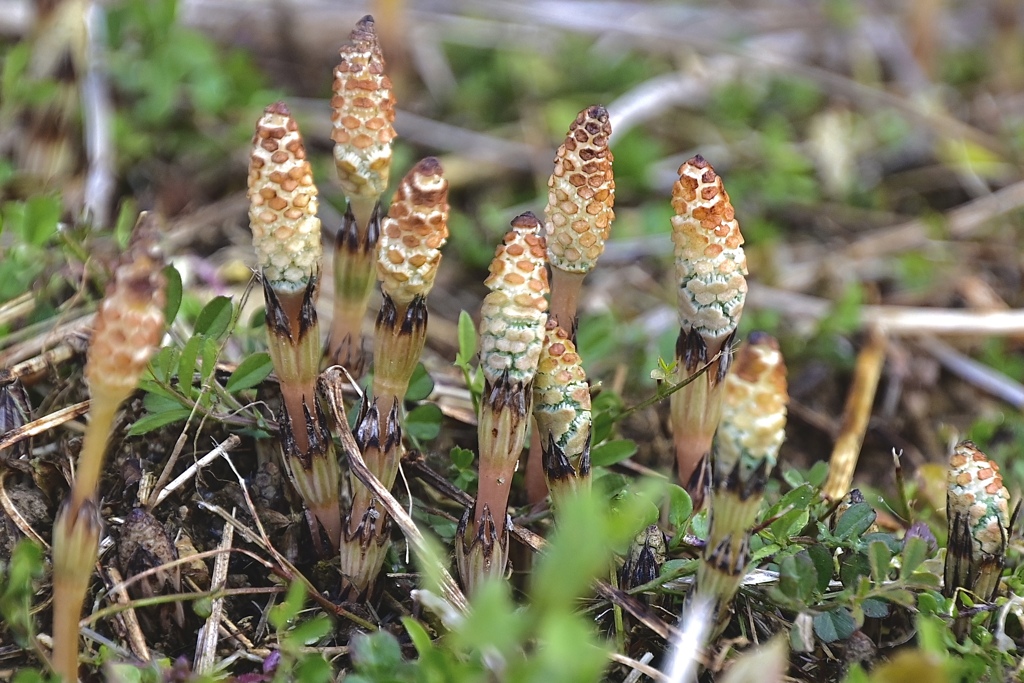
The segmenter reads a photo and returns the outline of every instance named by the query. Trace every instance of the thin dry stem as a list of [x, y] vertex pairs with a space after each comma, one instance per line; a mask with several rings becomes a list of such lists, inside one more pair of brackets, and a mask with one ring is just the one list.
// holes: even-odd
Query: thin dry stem
[[888, 338], [876, 330], [871, 330], [866, 344], [857, 357], [853, 379], [844, 410], [841, 430], [830, 457], [829, 474], [822, 490], [823, 496], [830, 500], [839, 500], [849, 491], [853, 478], [885, 359]]

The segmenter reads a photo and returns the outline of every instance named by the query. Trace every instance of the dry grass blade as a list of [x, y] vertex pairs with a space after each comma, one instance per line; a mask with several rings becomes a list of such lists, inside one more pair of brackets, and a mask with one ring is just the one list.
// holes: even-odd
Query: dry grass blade
[[138, 617], [131, 603], [131, 599], [126, 591], [126, 585], [118, 570], [113, 567], [107, 567], [106, 572], [109, 584], [109, 592], [113, 597], [116, 604], [125, 609], [118, 615], [123, 623], [123, 627], [127, 634], [130, 646], [134, 655], [144, 662], [148, 662], [152, 659], [149, 648], [139, 625]]
[[[34, 330], [34, 334], [28, 334], [35, 325], [24, 328], [18, 332], [7, 334], [3, 340], [4, 345], [12, 345], [0, 355], [0, 366], [11, 367], [12, 371], [22, 362], [42, 354], [47, 350], [63, 343], [71, 344], [73, 350], [79, 350], [83, 345], [74, 340], [86, 338], [92, 329], [95, 322], [95, 313], [88, 313], [78, 318], [52, 327], [50, 320], [42, 323], [45, 332], [41, 334], [39, 329]], [[14, 344], [20, 334], [27, 335], [23, 343]], [[16, 376], [24, 376], [25, 370], [15, 373]]]
[[35, 310], [37, 303], [34, 293], [30, 291], [20, 296], [3, 303], [0, 307], [0, 325], [5, 326], [15, 321], [28, 315]]
[[1018, 410], [1024, 410], [1024, 385], [1004, 373], [970, 358], [937, 339], [929, 337], [915, 339], [915, 344], [938, 360], [943, 367], [972, 385], [1006, 402]]
[[[633, 670], [633, 672], [638, 674], [637, 680], [640, 675], [645, 675], [656, 681], [669, 681], [667, 676], [645, 662], [636, 660], [625, 656], [615, 652], [611, 652], [608, 657], [613, 661], [626, 666]], [[630, 676], [634, 675], [631, 672]]]
[[[880, 305], [867, 305], [860, 308], [857, 321], [861, 329], [873, 327], [890, 337], [929, 334], [945, 336], [1024, 336], [1024, 310], [972, 310], [951, 308]], [[823, 298], [756, 284], [750, 288], [746, 302], [753, 309], [778, 311], [796, 320], [817, 321], [826, 317], [834, 306], [833, 302]]]
[[218, 458], [236, 448], [242, 442], [239, 436], [232, 434], [215, 448], [205, 455], [197, 460], [177, 477], [159, 490], [149, 506], [151, 510], [158, 506], [186, 482], [194, 477], [198, 471]]
[[82, 401], [32, 421], [19, 428], [9, 431], [0, 437], [0, 452], [32, 437], [46, 432], [81, 416], [89, 412], [90, 401]]
[[[194, 670], [197, 674], [202, 675], [210, 673], [216, 664], [216, 648], [222, 619], [224, 615], [224, 601], [222, 597], [212, 601], [210, 613], [198, 635], [194, 663]], [[223, 528], [221, 541], [218, 545], [218, 555], [215, 561], [211, 582], [211, 590], [216, 591], [226, 586], [231, 549], [233, 545], [234, 528], [231, 524], [225, 523]]]
[[841, 430], [830, 457], [828, 477], [822, 489], [822, 495], [830, 500], [840, 500], [850, 489], [874, 400], [885, 358], [887, 343], [886, 337], [876, 330], [870, 330], [867, 342], [858, 355], [855, 367], [853, 381], [849, 390], [843, 416]]
[[[880, 257], [890, 258], [896, 254], [926, 246], [933, 227], [930, 220], [914, 219], [898, 225], [877, 230], [862, 236], [838, 253], [831, 251], [826, 255], [830, 262], [837, 258], [842, 260], [844, 271], [855, 274], [863, 270]], [[952, 238], [962, 239], [968, 237], [991, 223], [994, 218], [1012, 213], [1024, 207], [1024, 182], [1016, 182], [949, 211], [944, 217], [945, 228]], [[805, 290], [812, 284], [823, 267], [820, 261], [790, 264], [780, 275], [778, 283], [781, 287], [791, 290]]]
[[5, 467], [0, 467], [0, 507], [23, 535], [31, 539], [44, 549], [49, 550], [50, 546], [43, 538], [25, 519], [9, 496], [6, 486], [6, 479], [12, 472]]

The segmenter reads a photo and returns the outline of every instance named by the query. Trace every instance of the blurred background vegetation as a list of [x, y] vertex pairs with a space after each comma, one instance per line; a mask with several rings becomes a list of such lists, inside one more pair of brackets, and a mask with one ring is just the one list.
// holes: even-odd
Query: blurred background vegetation
[[[486, 1], [124, 0], [93, 7], [79, 0], [40, 0], [42, 21], [33, 23], [33, 3], [4, 0], [0, 4], [0, 254], [0, 366], [21, 360], [22, 344], [96, 304], [106, 270], [140, 209], [156, 209], [166, 220], [165, 243], [184, 284], [183, 311], [194, 317], [214, 295], [240, 295], [252, 267], [244, 181], [252, 126], [265, 105], [283, 98], [298, 120], [312, 154], [326, 232], [337, 230], [344, 199], [333, 179], [328, 100], [337, 49], [362, 14], [375, 14], [399, 105], [394, 181], [425, 154], [439, 156], [451, 186], [451, 234], [432, 307], [429, 366], [437, 381], [453, 376], [459, 311], [478, 312], [487, 264], [510, 219], [524, 210], [542, 211], [554, 152], [577, 111], [593, 103], [609, 107], [614, 135], [617, 216], [606, 254], [587, 282], [578, 341], [588, 374], [633, 404], [655, 391], [649, 372], [672, 354], [677, 328], [669, 235], [669, 193], [680, 162], [700, 152], [723, 177], [743, 229], [750, 268], [750, 293], [741, 333], [763, 328], [780, 338], [790, 369], [791, 417], [781, 467], [805, 469], [829, 457], [855, 360], [870, 322], [889, 321], [887, 361], [864, 444], [858, 481], [890, 498], [895, 494], [890, 451], [903, 451], [911, 490], [927, 508], [942, 509], [943, 464], [951, 440], [971, 435], [1003, 466], [1016, 498], [1024, 481], [1024, 386], [1024, 323], [1018, 314], [1024, 306], [1024, 7], [1017, 0], [862, 2], [850, 0], [744, 2]], [[633, 414], [621, 430], [639, 446], [636, 462], [667, 471], [671, 460], [661, 408]], [[1009, 314], [999, 328], [910, 323], [900, 306]], [[89, 11], [91, 34], [79, 36], [62, 15]], [[80, 102], [91, 77], [100, 79], [100, 102]], [[237, 362], [255, 347], [245, 337], [227, 352]], [[89, 128], [108, 121], [109, 137]]]

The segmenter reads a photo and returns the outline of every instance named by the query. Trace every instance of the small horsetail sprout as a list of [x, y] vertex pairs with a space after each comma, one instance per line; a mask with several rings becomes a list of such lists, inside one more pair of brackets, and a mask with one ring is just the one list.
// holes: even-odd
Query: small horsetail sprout
[[[433, 285], [441, 258], [441, 249], [448, 237], [448, 187], [438, 160], [430, 157], [421, 161], [409, 171], [399, 186], [387, 216], [382, 223], [377, 270], [383, 295], [383, 302], [375, 329], [374, 370], [373, 395], [387, 405], [393, 400], [402, 401], [424, 346], [427, 321], [426, 298]], [[392, 482], [383, 481], [389, 488]]]
[[339, 179], [349, 203], [343, 224], [337, 234], [334, 255], [335, 289], [334, 315], [327, 354], [328, 362], [345, 366], [355, 377], [361, 375], [365, 365], [361, 333], [362, 323], [374, 285], [374, 264], [380, 232], [380, 199], [388, 185], [394, 136], [395, 102], [372, 16], [362, 18], [351, 34], [349, 43], [340, 49], [341, 60], [334, 72], [332, 107], [334, 154]]
[[[400, 418], [402, 402], [425, 344], [427, 320], [426, 298], [433, 284], [441, 257], [440, 249], [448, 237], [447, 184], [438, 161], [431, 157], [420, 161], [402, 180], [387, 217], [383, 220], [377, 267], [384, 296], [375, 331], [373, 402], [362, 414], [356, 432], [367, 466], [388, 489], [394, 484], [402, 454]], [[341, 552], [341, 570], [360, 591], [370, 588], [379, 571], [387, 550], [388, 518], [363, 483], [352, 480], [352, 504], [345, 521]]]
[[533, 414], [543, 450], [543, 464], [548, 487], [555, 501], [590, 485], [591, 402], [589, 384], [574, 345], [567, 333], [554, 319], [549, 319], [533, 388]]
[[140, 216], [127, 261], [119, 267], [98, 312], [85, 368], [85, 376], [90, 392], [90, 415], [71, 492], [61, 508], [54, 525], [53, 542], [54, 588], [53, 664], [55, 672], [67, 681], [77, 681], [79, 620], [93, 565], [96, 560], [102, 522], [95, 498], [105, 453], [117, 410], [135, 389], [142, 374], [159, 345], [164, 326], [165, 279], [162, 273], [162, 256], [154, 241], [156, 228], [153, 215], [145, 213]]
[[613, 156], [608, 145], [611, 129], [607, 110], [601, 106], [591, 106], [577, 115], [555, 157], [554, 170], [548, 181], [549, 192], [548, 203], [545, 209], [548, 258], [552, 268], [551, 295], [551, 316], [575, 338], [577, 304], [583, 278], [593, 269], [605, 246], [614, 216], [615, 185], [612, 167]]
[[[548, 260], [551, 266], [551, 315], [575, 342], [577, 306], [584, 278], [594, 267], [604, 248], [614, 216], [613, 210], [615, 187], [612, 165], [613, 156], [608, 144], [611, 131], [608, 112], [604, 107], [595, 105], [582, 110], [570, 126], [564, 142], [557, 151], [554, 163], [554, 170], [548, 181], [549, 195], [545, 210]], [[547, 493], [540, 454], [545, 446], [539, 433], [535, 430], [531, 442], [526, 474], [527, 496], [531, 503], [541, 501]]]
[[[351, 482], [352, 500], [344, 521], [342, 541], [340, 551], [340, 566], [342, 574], [361, 592], [366, 593], [371, 589], [385, 559], [390, 539], [390, 517], [380, 508], [377, 499], [367, 487], [353, 477]], [[379, 412], [379, 399], [374, 398], [371, 404], [365, 396], [354, 435], [368, 469], [387, 487], [393, 486], [404, 450], [399, 416], [400, 403], [393, 399], [385, 415]]]
[[703, 157], [697, 155], [679, 167], [679, 179], [673, 187], [672, 205], [676, 215], [671, 219], [679, 295], [680, 334], [677, 341], [675, 382], [685, 381], [709, 364], [705, 373], [672, 395], [670, 401], [674, 443], [680, 480], [690, 493], [696, 509], [702, 505], [708, 480], [708, 455], [721, 415], [723, 394], [722, 383], [732, 362], [732, 344], [746, 297], [746, 259], [742, 248], [743, 240], [732, 206], [721, 179]]
[[350, 42], [339, 50], [340, 62], [334, 71], [333, 96], [331, 100], [335, 162], [340, 182], [361, 231], [369, 224], [371, 216], [388, 185], [392, 154], [392, 141], [396, 135], [394, 128], [395, 104], [391, 81], [385, 73], [385, 64], [372, 15], [367, 15], [360, 20], [350, 35]]
[[269, 351], [279, 380], [286, 416], [281, 422], [284, 459], [291, 480], [336, 547], [342, 532], [337, 494], [339, 471], [331, 440], [321, 438], [327, 428], [324, 416], [317, 406], [315, 387], [321, 354], [321, 343], [316, 309], [322, 256], [320, 220], [317, 216], [318, 196], [301, 134], [285, 103], [279, 102], [267, 107], [256, 125], [248, 177], [249, 214], [254, 246], [263, 281]]
[[658, 578], [662, 567], [667, 557], [667, 544], [665, 535], [656, 524], [652, 524], [637, 534], [631, 544], [628, 555], [620, 573], [619, 585], [622, 590], [629, 590], [648, 583]]
[[742, 581], [748, 559], [750, 531], [756, 520], [767, 479], [775, 465], [779, 449], [785, 437], [788, 396], [785, 365], [776, 340], [768, 334], [755, 331], [736, 354], [734, 367], [723, 383], [723, 415], [715, 441], [713, 483], [710, 504], [709, 533], [702, 560], [698, 567], [693, 592], [714, 603], [717, 622], [712, 628], [712, 636], [721, 632], [727, 623], [730, 604]]
[[329, 334], [325, 358], [328, 365], [341, 365], [355, 378], [361, 377], [366, 369], [367, 360], [362, 337], [362, 323], [367, 310], [375, 281], [374, 269], [379, 237], [380, 217], [375, 213], [365, 234], [360, 234], [352, 210], [347, 210], [335, 239], [334, 252], [334, 288], [335, 292], [331, 330]]
[[549, 286], [547, 281], [545, 239], [540, 233], [540, 223], [532, 213], [524, 213], [512, 221], [510, 230], [496, 251], [485, 285], [491, 290], [482, 303], [480, 330], [480, 366], [485, 378], [478, 428], [479, 468], [479, 489], [474, 509], [466, 511], [455, 537], [457, 565], [467, 590], [472, 591], [489, 577], [503, 576], [508, 562], [508, 535], [507, 506], [512, 477], [523, 447], [532, 403], [532, 387], [543, 343]]
[[[282, 409], [278, 417], [282, 450], [287, 471], [296, 490], [309, 510], [324, 527], [333, 547], [337, 548], [341, 534], [340, 507], [338, 493], [340, 470], [326, 417], [318, 401], [314, 398], [312, 404], [303, 404], [302, 421], [297, 424], [293, 422], [287, 408]], [[296, 436], [303, 435], [306, 446], [300, 449]]]
[[[973, 442], [965, 440], [956, 445], [951, 456], [947, 476], [947, 497], [948, 541], [944, 575], [944, 596], [954, 598], [962, 590], [973, 594], [979, 601], [990, 602], [996, 597], [1003, 568], [1011, 522], [1009, 510], [1009, 494], [1003, 483], [998, 467]], [[954, 631], [960, 640], [965, 636], [970, 624], [970, 619], [960, 618], [954, 622]]]

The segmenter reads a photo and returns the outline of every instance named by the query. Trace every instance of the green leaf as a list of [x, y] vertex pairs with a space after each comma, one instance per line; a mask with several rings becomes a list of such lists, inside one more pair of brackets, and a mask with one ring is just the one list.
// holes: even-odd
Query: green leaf
[[162, 413], [166, 411], [175, 410], [186, 407], [178, 397], [172, 394], [161, 391], [157, 392], [147, 392], [143, 399], [143, 405], [147, 412], [154, 414]]
[[203, 619], [208, 619], [213, 612], [213, 598], [206, 596], [192, 601], [192, 612]]
[[109, 680], [114, 680], [120, 683], [148, 683], [148, 678], [144, 677], [144, 671], [138, 666], [124, 662], [116, 662], [112, 661], [105, 664], [105, 674]]
[[232, 320], [233, 306], [230, 298], [223, 296], [216, 296], [202, 310], [197, 317], [194, 328], [195, 332], [215, 339], [221, 337], [227, 330]]
[[888, 576], [891, 554], [887, 545], [881, 541], [872, 541], [868, 547], [868, 557], [871, 568], [871, 573], [873, 580], [877, 583], [883, 583]]
[[288, 627], [289, 623], [295, 620], [302, 608], [306, 594], [305, 587], [298, 581], [294, 581], [289, 587], [285, 600], [272, 607], [268, 615], [268, 620], [276, 631], [283, 631]]
[[915, 572], [909, 577], [908, 582], [917, 588], [931, 588], [938, 589], [940, 577], [931, 571], [924, 570]]
[[469, 313], [465, 311], [461, 311], [459, 316], [458, 325], [458, 342], [459, 346], [458, 353], [464, 364], [468, 365], [477, 352], [477, 333], [472, 318]]
[[790, 508], [799, 509], [806, 509], [818, 496], [818, 492], [806, 483], [799, 485], [795, 488], [787, 493], [775, 504], [770, 507], [766, 514], [766, 518], [770, 518]]
[[[176, 347], [172, 346], [167, 346], [160, 349], [152, 359], [147, 369], [154, 380], [164, 383], [168, 383], [173, 373], [177, 372], [178, 364], [180, 353]], [[143, 380], [147, 377], [144, 373]]]
[[126, 248], [130, 240], [133, 229], [138, 217], [138, 211], [135, 201], [129, 198], [122, 202], [114, 226], [114, 234], [118, 244], [122, 250]]
[[330, 632], [332, 627], [330, 619], [320, 614], [319, 616], [303, 621], [294, 628], [287, 636], [288, 640], [304, 645], [313, 645]]
[[421, 441], [430, 441], [439, 435], [443, 418], [443, 413], [437, 405], [430, 403], [418, 406], [408, 413], [404, 426], [406, 434], [412, 438]]
[[[905, 589], [892, 589], [886, 591], [885, 598], [888, 602], [900, 605], [909, 608], [915, 607], [916, 601], [916, 597], [914, 593]], [[936, 582], [935, 588], [938, 587]]]
[[256, 387], [272, 373], [273, 369], [272, 360], [267, 352], [258, 352], [251, 355], [242, 361], [228, 379], [225, 388], [228, 392], [233, 393]]
[[849, 540], [861, 536], [874, 523], [876, 516], [875, 512], [867, 502], [855, 504], [846, 510], [836, 525], [834, 535], [841, 540]]
[[410, 380], [409, 387], [405, 396], [405, 400], [411, 402], [416, 402], [424, 400], [430, 395], [434, 387], [434, 383], [431, 377], [422, 363], [418, 363]]
[[791, 467], [783, 467], [781, 473], [781, 477], [786, 484], [795, 489], [805, 484], [804, 474], [801, 470]]
[[187, 341], [182, 350], [177, 371], [180, 385], [185, 394], [192, 388], [194, 375], [196, 371], [196, 362], [205, 339], [202, 334], [196, 334]]
[[801, 532], [807, 524], [810, 515], [806, 509], [794, 509], [789, 511], [770, 524], [770, 529], [772, 534], [775, 539], [784, 543]]
[[192, 412], [190, 408], [177, 408], [179, 409], [169, 410], [156, 414], [147, 415], [137, 420], [128, 433], [129, 436], [136, 436], [145, 434], [165, 426], [171, 424], [187, 419]]
[[691, 498], [687, 491], [679, 486], [673, 484], [669, 486], [669, 511], [668, 515], [669, 523], [678, 530], [682, 530], [693, 511], [693, 506]]
[[856, 629], [856, 623], [852, 615], [846, 607], [840, 607], [834, 610], [816, 615], [813, 620], [814, 631], [818, 638], [826, 643], [830, 643], [849, 638]]
[[817, 570], [811, 557], [805, 550], [786, 558], [780, 563], [780, 572], [779, 587], [783, 594], [796, 601], [805, 602], [811, 597], [812, 591], [817, 584]]
[[827, 590], [834, 571], [834, 564], [832, 555], [828, 548], [819, 543], [807, 547], [806, 551], [811, 559], [815, 567], [817, 575], [817, 580], [816, 589], [819, 594], [823, 593]]
[[637, 445], [634, 441], [626, 439], [607, 441], [592, 449], [591, 454], [591, 461], [593, 466], [598, 466], [607, 467], [632, 457], [637, 451]]
[[843, 683], [870, 683], [870, 679], [868, 675], [861, 666], [860, 664], [855, 663], [847, 673]]
[[216, 367], [216, 362], [220, 352], [219, 345], [216, 339], [206, 338], [201, 348], [202, 359], [201, 376], [201, 380], [204, 385], [207, 383], [215, 371]]
[[813, 465], [806, 473], [807, 482], [816, 489], [821, 487], [827, 478], [828, 470], [828, 462], [824, 460], [820, 460]]
[[942, 609], [942, 604], [935, 594], [927, 592], [923, 592], [917, 595], [917, 606], [918, 612], [922, 615], [937, 615]]
[[6, 563], [0, 558], [0, 617], [15, 641], [27, 648], [32, 640], [33, 627], [32, 604], [35, 591], [34, 581], [43, 576], [42, 549], [32, 541], [24, 539], [17, 543]]
[[943, 656], [947, 654], [945, 643], [945, 637], [949, 630], [945, 620], [937, 614], [929, 615], [920, 614], [916, 620], [917, 635], [919, 645], [922, 650]]
[[411, 617], [403, 617], [401, 621], [407, 632], [418, 654], [422, 657], [434, 649], [431, 638], [426, 630], [420, 622]]
[[320, 654], [309, 654], [301, 657], [296, 666], [294, 672], [294, 680], [303, 683], [331, 683], [334, 679], [332, 668], [330, 663]]
[[173, 265], [166, 265], [162, 271], [166, 281], [166, 291], [165, 298], [164, 313], [166, 324], [170, 325], [176, 317], [182, 302], [183, 287], [181, 275]]
[[610, 438], [617, 416], [623, 411], [623, 404], [621, 399], [614, 391], [604, 390], [592, 399], [592, 412], [593, 422], [591, 431], [592, 435], [592, 443], [599, 444]]
[[928, 552], [928, 543], [922, 537], [912, 536], [906, 540], [901, 556], [901, 561], [900, 578], [905, 580], [913, 574], [915, 570], [919, 567], [926, 557]]
[[22, 225], [22, 237], [25, 242], [37, 246], [44, 246], [56, 235], [62, 209], [60, 197], [56, 195], [36, 195], [26, 200]]
[[869, 575], [871, 570], [870, 563], [867, 557], [862, 553], [843, 552], [840, 561], [840, 579], [844, 586], [848, 588], [855, 587], [860, 577]]
[[[581, 491], [576, 496], [566, 497], [559, 505], [559, 525], [548, 539], [549, 543], [544, 554], [537, 558], [530, 579], [531, 607], [553, 614], [560, 609], [569, 610], [576, 599], [584, 593], [592, 578], [600, 574], [611, 554], [609, 534], [613, 523], [606, 500], [602, 497]], [[637, 501], [635, 496], [627, 496], [620, 501], [626, 515], [633, 516]]]
[[396, 637], [387, 631], [378, 631], [372, 634], [357, 633], [353, 636], [350, 645], [352, 658], [360, 673], [367, 674], [377, 673], [386, 675], [391, 673], [402, 661], [401, 647]]
[[475, 456], [474, 452], [457, 446], [454, 446], [450, 452], [450, 456], [453, 462], [458, 469], [463, 470], [469, 468], [473, 463]]
[[872, 618], [883, 618], [889, 615], [889, 606], [885, 601], [877, 598], [866, 598], [861, 603], [861, 608], [863, 609], [865, 616]]

